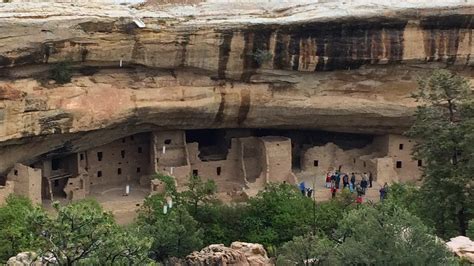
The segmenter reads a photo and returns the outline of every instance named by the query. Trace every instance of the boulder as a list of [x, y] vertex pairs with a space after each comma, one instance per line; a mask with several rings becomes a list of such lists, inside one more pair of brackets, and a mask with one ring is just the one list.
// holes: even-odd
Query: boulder
[[186, 257], [186, 265], [218, 265], [225, 266], [229, 265], [250, 266], [254, 266], [273, 265], [267, 255], [267, 253], [261, 244], [248, 243], [242, 242], [233, 242], [230, 247], [226, 247], [222, 244], [214, 244], [204, 248], [200, 251], [195, 251]]
[[7, 266], [26, 266], [24, 265], [33, 266], [38, 266], [43, 265], [42, 263], [37, 261], [37, 254], [34, 252], [22, 252], [12, 257], [7, 261]]
[[472, 263], [474, 263], [474, 241], [473, 241], [467, 237], [463, 236], [456, 236], [458, 237], [451, 238], [449, 242], [446, 243], [447, 247], [458, 256], [467, 260]]

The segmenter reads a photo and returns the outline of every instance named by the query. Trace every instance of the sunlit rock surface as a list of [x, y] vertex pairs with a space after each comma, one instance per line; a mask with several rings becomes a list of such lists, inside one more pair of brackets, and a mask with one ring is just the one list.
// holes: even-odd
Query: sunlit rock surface
[[[342, 132], [379, 134], [404, 132], [410, 125], [416, 103], [409, 97], [416, 87], [417, 77], [428, 75], [433, 68], [446, 67], [473, 80], [472, 40], [474, 7], [470, 1], [270, 1], [170, 1], [165, 6], [152, 1], [137, 5], [116, 5], [99, 1], [53, 1], [38, 3], [17, 0], [12, 3], [0, 3], [0, 174], [4, 173], [16, 162], [31, 162], [42, 156], [65, 154], [90, 148], [136, 132], [164, 129], [243, 128], [313, 129]], [[73, 82], [59, 86], [47, 78], [53, 63], [71, 61], [74, 72]], [[260, 52], [271, 56], [262, 63], [255, 58]]]

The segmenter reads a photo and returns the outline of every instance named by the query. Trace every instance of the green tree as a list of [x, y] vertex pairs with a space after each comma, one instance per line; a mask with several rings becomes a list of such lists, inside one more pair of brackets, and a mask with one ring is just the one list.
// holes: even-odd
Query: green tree
[[446, 70], [437, 70], [428, 78], [420, 81], [419, 91], [413, 96], [421, 103], [416, 112], [416, 119], [408, 134], [419, 142], [415, 147], [414, 153], [415, 157], [424, 161], [423, 176], [423, 183], [420, 190], [421, 197], [430, 208], [424, 208], [423, 216], [434, 224], [438, 234], [445, 238], [460, 234], [465, 235], [468, 221], [473, 218], [474, 194], [474, 180], [472, 175], [474, 168], [474, 106], [473, 95], [469, 88], [469, 84], [467, 80], [459, 76], [454, 75]]
[[213, 180], [208, 180], [204, 181], [200, 176], [194, 175], [189, 176], [189, 181], [187, 185], [187, 190], [183, 191], [179, 196], [180, 200], [184, 201], [189, 207], [190, 212], [193, 216], [197, 214], [199, 204], [208, 203], [215, 200], [215, 194], [217, 190], [217, 186]]
[[134, 235], [125, 231], [116, 224], [111, 214], [104, 212], [97, 202], [89, 200], [85, 200], [72, 203], [66, 206], [61, 206], [55, 202], [54, 207], [58, 214], [53, 219], [45, 213], [37, 210], [33, 211], [29, 219], [32, 230], [41, 241], [38, 254], [51, 256], [56, 260], [58, 265], [95, 264], [105, 265], [120, 264], [139, 264], [148, 262], [147, 252], [150, 246], [151, 242], [147, 237], [138, 238]]
[[269, 184], [264, 190], [258, 193], [256, 197], [248, 199], [248, 207], [247, 216], [243, 218], [242, 225], [246, 232], [246, 241], [264, 244], [266, 247], [279, 246], [285, 242], [289, 241], [295, 236], [306, 234], [311, 229], [312, 223], [312, 214], [313, 203], [310, 198], [302, 196], [296, 187], [286, 184]]
[[[422, 195], [420, 193], [420, 188], [410, 183], [395, 183], [390, 185], [386, 200], [391, 202], [407, 210], [411, 213], [419, 217], [423, 217], [424, 209], [430, 207], [426, 204], [430, 203], [423, 201]], [[429, 220], [423, 220], [425, 224], [429, 225], [431, 228], [435, 225]]]
[[189, 254], [189, 253], [202, 247], [202, 231], [198, 226], [198, 224], [188, 212], [185, 206], [179, 203], [169, 209], [164, 213], [163, 208], [166, 202], [162, 195], [153, 195], [145, 200], [145, 202], [139, 213], [137, 224], [142, 233], [153, 238], [153, 242], [150, 253], [152, 258], [156, 260], [161, 261], [171, 257], [182, 257]]
[[247, 233], [242, 224], [243, 219], [248, 216], [248, 207], [243, 204], [225, 204], [216, 201], [200, 205], [198, 208], [197, 214], [193, 216], [203, 230], [203, 240], [204, 246], [217, 243], [222, 243], [229, 246], [233, 241], [246, 241], [246, 237]]
[[474, 220], [472, 220], [469, 222], [469, 226], [468, 230], [467, 235], [470, 239], [474, 240]]
[[0, 207], [0, 263], [5, 262], [12, 256], [17, 255], [20, 251], [30, 250], [38, 244], [33, 233], [31, 233], [29, 229], [29, 224], [27, 218], [28, 214], [34, 210], [35, 208], [29, 199], [19, 196], [11, 195], [6, 199], [6, 204]]
[[153, 179], [157, 179], [161, 181], [165, 184], [165, 194], [172, 196], [174, 196], [176, 193], [177, 192], [176, 187], [176, 183], [174, 177], [166, 175], [160, 174], [162, 173], [157, 173], [153, 178]]
[[279, 253], [277, 257], [277, 265], [333, 265], [335, 262], [332, 254], [334, 249], [335, 243], [322, 236], [317, 236], [310, 234], [303, 236], [296, 236], [290, 241], [286, 243], [279, 249]]
[[419, 218], [413, 215], [406, 210], [390, 202], [386, 202], [373, 206], [363, 205], [346, 213], [340, 222], [336, 234], [340, 243], [336, 251], [336, 258], [340, 260], [340, 264], [359, 265], [445, 265], [451, 256], [442, 242], [438, 240], [422, 222]]

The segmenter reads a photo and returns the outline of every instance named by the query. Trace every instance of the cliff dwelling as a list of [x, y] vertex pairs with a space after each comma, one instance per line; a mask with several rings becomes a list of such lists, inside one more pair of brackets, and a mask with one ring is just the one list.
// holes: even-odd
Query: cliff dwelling
[[[35, 202], [48, 204], [56, 200], [66, 202], [92, 196], [111, 210], [124, 213], [141, 205], [144, 198], [160, 186], [151, 181], [156, 172], [174, 177], [179, 190], [184, 187], [190, 174], [216, 181], [219, 197], [226, 201], [238, 201], [255, 194], [271, 182], [296, 184], [303, 181], [322, 190], [315, 193], [322, 201], [327, 196], [322, 184], [328, 171], [340, 170], [346, 173], [371, 173], [378, 186], [388, 182], [417, 182], [424, 162], [412, 157], [415, 141], [403, 135], [410, 128], [418, 104], [410, 96], [418, 87], [418, 78], [429, 75], [433, 69], [445, 68], [474, 82], [473, 7], [463, 0], [459, 0], [455, 10], [438, 0], [420, 3], [390, 2], [396, 12], [387, 12], [387, 6], [365, 1], [301, 1], [306, 3], [301, 7], [290, 1], [234, 1], [148, 1], [139, 5], [116, 5], [109, 1], [49, 1], [44, 3], [22, 0], [13, 0], [0, 4], [0, 56], [0, 203], [11, 193], [27, 196]], [[25, 1], [31, 9], [22, 8]]]
[[[146, 132], [123, 137], [107, 144], [61, 157], [45, 158], [28, 165], [18, 163], [10, 170], [6, 178], [7, 184], [3, 190], [9, 193], [8, 186], [15, 193], [26, 196], [38, 203], [56, 200], [76, 200], [90, 196], [106, 202], [118, 199], [122, 201], [138, 201], [154, 190], [151, 181], [155, 172], [175, 177], [178, 189], [184, 189], [191, 174], [215, 181], [221, 199], [231, 201], [254, 195], [267, 184], [273, 182], [284, 182], [292, 184], [303, 181], [310, 182], [316, 178], [318, 186], [322, 186], [326, 173], [337, 169], [347, 173], [372, 173], [376, 182], [381, 183], [399, 181], [418, 181], [422, 162], [412, 159], [411, 151], [415, 142], [405, 137], [393, 134], [379, 135], [355, 134], [319, 131], [244, 129], [202, 129], [198, 130], [171, 130]], [[125, 200], [126, 186], [130, 187]]]

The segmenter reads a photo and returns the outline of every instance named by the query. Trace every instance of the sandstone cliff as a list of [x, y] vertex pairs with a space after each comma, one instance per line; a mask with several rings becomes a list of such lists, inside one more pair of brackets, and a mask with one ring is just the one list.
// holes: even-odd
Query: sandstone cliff
[[[428, 74], [433, 67], [447, 67], [472, 79], [473, 21], [474, 6], [468, 1], [417, 1], [400, 3], [393, 1], [327, 1], [320, 3], [305, 1], [282, 3], [278, 1], [228, 4], [218, 0], [212, 0], [192, 6], [147, 4], [135, 7], [116, 5], [45, 3], [0, 3], [0, 174], [17, 162], [30, 162], [41, 156], [67, 153], [87, 149], [133, 133], [155, 129], [230, 128], [267, 128], [320, 129], [330, 131], [377, 134], [390, 132], [399, 133], [408, 128], [416, 104], [408, 97], [416, 87], [416, 77]], [[74, 72], [73, 82], [65, 85], [54, 84], [46, 78], [53, 63], [72, 60]], [[255, 60], [259, 53], [271, 56], [268, 60]]]

